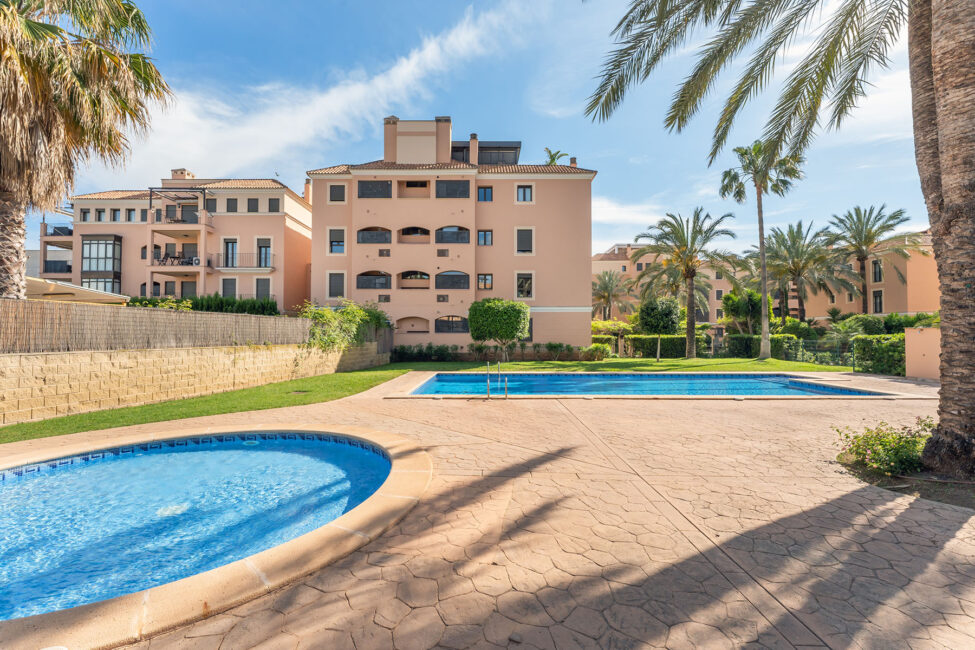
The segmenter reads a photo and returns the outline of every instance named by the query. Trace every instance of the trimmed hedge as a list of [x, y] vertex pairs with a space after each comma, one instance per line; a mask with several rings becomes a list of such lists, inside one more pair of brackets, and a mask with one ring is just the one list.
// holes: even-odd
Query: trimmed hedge
[[605, 344], [610, 346], [611, 348], [614, 347], [617, 340], [617, 336], [607, 335], [595, 335], [595, 334], [591, 336], [593, 344]]
[[[760, 352], [761, 344], [761, 335], [730, 334], [726, 336], [726, 356], [737, 358], [757, 358]], [[777, 359], [785, 359], [788, 346], [793, 345], [798, 339], [794, 334], [775, 334], [770, 336], [771, 357]]]
[[[634, 355], [639, 353], [643, 358], [656, 358], [658, 336], [654, 335], [631, 335], [624, 337]], [[684, 358], [686, 351], [686, 335], [660, 335], [661, 358]], [[696, 339], [696, 351], [698, 356], [705, 356], [708, 352], [707, 337], [698, 335]]]
[[854, 337], [853, 342], [854, 371], [859, 372], [901, 376], [905, 376], [905, 334], [893, 334], [891, 335], [862, 335]]

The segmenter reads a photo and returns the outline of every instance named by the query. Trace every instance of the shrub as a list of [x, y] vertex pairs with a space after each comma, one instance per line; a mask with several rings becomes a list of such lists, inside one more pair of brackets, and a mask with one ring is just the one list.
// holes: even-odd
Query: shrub
[[478, 361], [485, 357], [488, 350], [488, 346], [480, 342], [475, 342], [468, 345], [468, 350], [474, 361]]
[[675, 298], [659, 298], [649, 295], [640, 305], [638, 313], [638, 321], [641, 334], [651, 334], [670, 335], [677, 334], [680, 321], [680, 304]]
[[809, 323], [787, 316], [786, 321], [783, 325], [780, 320], [773, 320], [775, 334], [791, 334], [800, 339], [813, 339], [818, 337], [813, 327]]
[[470, 305], [468, 317], [471, 338], [476, 341], [495, 341], [499, 349], [505, 351], [505, 360], [507, 360], [508, 346], [529, 336], [530, 308], [525, 302], [489, 298], [475, 302]]
[[753, 354], [753, 344], [759, 337], [743, 334], [730, 334], [725, 337], [726, 345], [725, 351], [728, 357], [743, 358], [758, 357], [758, 352], [757, 348]]
[[591, 320], [591, 331], [593, 335], [612, 335], [617, 336], [631, 333], [634, 327], [632, 323], [616, 320]]
[[[758, 358], [761, 347], [761, 337], [757, 335], [747, 335], [734, 334], [726, 336], [726, 356], [740, 358]], [[770, 338], [770, 350], [772, 358], [779, 359], [785, 359], [790, 346], [794, 346], [798, 339], [794, 334], [772, 334]]]
[[617, 340], [617, 336], [607, 335], [595, 335], [595, 333], [592, 337], [592, 344], [605, 344], [609, 346], [613, 346]]
[[880, 335], [885, 333], [884, 320], [877, 316], [866, 314], [856, 314], [844, 320], [848, 323], [856, 323], [865, 335]]
[[319, 306], [309, 302], [305, 302], [300, 311], [300, 316], [312, 320], [309, 336], [308, 345], [329, 351], [334, 350], [340, 351], [361, 341], [362, 333], [362, 325], [367, 322], [368, 316], [362, 307], [351, 301], [344, 301], [338, 309]]
[[600, 361], [609, 356], [612, 352], [611, 347], [605, 343], [594, 343], [588, 347], [583, 349], [581, 353], [584, 359], [592, 361]]
[[565, 347], [568, 347], [568, 351], [571, 355], [572, 346], [566, 346], [565, 344], [556, 342], [550, 342], [545, 344], [546, 350], [552, 359], [557, 361], [562, 354], [567, 351]]
[[905, 372], [905, 335], [902, 333], [889, 335], [866, 335], [856, 336], [853, 340], [854, 371], [877, 374], [904, 376]]
[[888, 475], [899, 475], [922, 470], [921, 455], [926, 441], [935, 425], [932, 419], [919, 417], [915, 425], [896, 428], [884, 422], [880, 422], [876, 427], [866, 427], [862, 433], [856, 433], [851, 428], [835, 429], [840, 437], [843, 451], [848, 454], [855, 462]]
[[[658, 335], [631, 335], [624, 338], [634, 355], [638, 354], [645, 358], [656, 358]], [[686, 335], [660, 335], [661, 358], [684, 358], [686, 353]], [[708, 351], [707, 339], [703, 336], [696, 336], [696, 349], [698, 356], [705, 356]]]
[[922, 326], [933, 321], [934, 317], [930, 314], [924, 313], [919, 313], [912, 315], [892, 313], [883, 318], [885, 333], [890, 334], [902, 333], [905, 329], [913, 327]]

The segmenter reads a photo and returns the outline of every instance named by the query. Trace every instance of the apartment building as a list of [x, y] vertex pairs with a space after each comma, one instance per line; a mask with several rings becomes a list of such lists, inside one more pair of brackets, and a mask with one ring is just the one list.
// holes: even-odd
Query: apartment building
[[[929, 232], [925, 231], [916, 235], [920, 238], [920, 245], [924, 253], [913, 252], [908, 259], [882, 249], [879, 254], [867, 260], [867, 293], [868, 313], [882, 316], [892, 313], [909, 314], [932, 313], [940, 309], [940, 292], [937, 269]], [[846, 313], [863, 313], [862, 298], [858, 293], [846, 292], [835, 294], [821, 290], [818, 294], [808, 296], [805, 302], [806, 318], [826, 318], [829, 309], [837, 308]], [[857, 261], [851, 260], [851, 269], [857, 271]]]
[[[593, 281], [602, 271], [615, 271], [621, 274], [624, 278], [635, 279], [644, 269], [648, 259], [633, 263], [632, 258], [633, 253], [641, 247], [637, 244], [628, 243], [624, 244], [615, 244], [604, 252], [592, 256], [591, 260]], [[696, 315], [697, 323], [715, 323], [723, 317], [722, 302], [723, 295], [731, 291], [731, 285], [727, 278], [720, 272], [716, 272], [704, 268], [703, 272], [709, 276], [708, 282], [711, 286], [708, 298], [708, 312], [704, 313], [699, 310]], [[614, 307], [612, 318], [622, 318]], [[635, 309], [639, 301], [635, 298], [631, 301]]]
[[520, 164], [520, 141], [480, 141], [475, 133], [465, 140], [453, 141], [450, 117], [405, 121], [393, 116], [384, 119], [384, 150], [382, 159], [362, 164], [340, 164], [309, 171], [313, 212], [311, 297], [320, 304], [334, 304], [344, 298], [378, 304], [394, 320], [396, 344], [436, 343], [464, 345], [470, 341], [467, 317], [471, 302], [490, 297], [519, 300], [531, 305], [531, 340], [586, 345], [590, 342], [590, 300], [591, 182], [597, 172], [570, 165]]
[[[242, 298], [273, 298], [284, 312], [307, 300], [311, 247], [311, 206], [306, 200], [275, 179], [198, 179], [187, 169], [173, 169], [169, 179], [161, 179], [159, 186], [143, 189], [106, 191], [72, 196], [72, 221], [64, 224], [41, 224], [41, 278], [66, 281], [85, 287], [134, 296], [171, 296], [181, 298], [217, 293]], [[69, 259], [58, 259], [56, 250], [70, 250]]]

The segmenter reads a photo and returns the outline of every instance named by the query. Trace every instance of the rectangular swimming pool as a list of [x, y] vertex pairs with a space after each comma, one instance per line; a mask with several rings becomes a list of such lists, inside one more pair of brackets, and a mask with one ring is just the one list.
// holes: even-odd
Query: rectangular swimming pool
[[[885, 395], [881, 393], [821, 384], [787, 374], [775, 373], [761, 374], [679, 373], [526, 373], [490, 374], [490, 392], [493, 397], [504, 396], [506, 379], [508, 395], [592, 395], [596, 396], [619, 395], [711, 396], [816, 396], [873, 397]], [[412, 395], [455, 395], [486, 396], [488, 391], [486, 373], [438, 373], [413, 391]]]

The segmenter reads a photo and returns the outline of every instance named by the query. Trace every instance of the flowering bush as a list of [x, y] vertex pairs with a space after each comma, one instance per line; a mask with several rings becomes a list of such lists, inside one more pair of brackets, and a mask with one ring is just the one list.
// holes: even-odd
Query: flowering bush
[[881, 421], [874, 427], [865, 428], [863, 432], [858, 433], [849, 428], [835, 429], [840, 437], [843, 451], [851, 456], [853, 460], [867, 467], [888, 475], [897, 475], [919, 471], [922, 467], [921, 460], [921, 453], [934, 425], [934, 419], [918, 417], [915, 425], [898, 428]]

